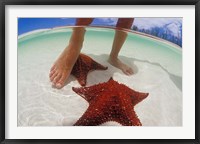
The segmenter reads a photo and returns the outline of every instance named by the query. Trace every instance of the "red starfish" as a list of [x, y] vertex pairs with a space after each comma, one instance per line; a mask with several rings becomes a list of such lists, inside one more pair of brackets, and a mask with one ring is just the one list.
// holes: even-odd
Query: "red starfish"
[[72, 70], [71, 74], [75, 76], [80, 84], [81, 86], [85, 86], [86, 85], [87, 77], [88, 73], [93, 70], [105, 70], [108, 68], [96, 62], [91, 58], [88, 56], [84, 54], [80, 54]]
[[111, 78], [108, 82], [101, 83], [97, 85], [89, 86], [91, 87], [72, 88], [75, 92], [84, 98], [85, 100], [89, 102], [89, 106], [85, 113], [82, 116], [74, 125], [77, 126], [94, 126], [102, 124], [108, 121], [115, 121], [125, 126], [140, 126], [142, 125], [133, 108], [136, 104], [140, 102], [148, 96], [148, 93], [143, 93], [135, 91], [129, 88], [123, 84], [120, 84]]

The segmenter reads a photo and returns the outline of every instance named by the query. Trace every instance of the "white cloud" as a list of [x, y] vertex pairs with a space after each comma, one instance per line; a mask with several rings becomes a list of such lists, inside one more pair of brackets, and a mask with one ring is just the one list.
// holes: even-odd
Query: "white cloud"
[[[133, 25], [134, 25], [140, 28], [141, 29], [149, 29], [157, 26], [158, 27], [162, 27], [167, 24], [172, 23], [172, 22], [177, 24], [179, 24], [177, 25], [182, 24], [182, 18], [135, 18]], [[116, 25], [118, 18], [95, 18], [102, 22], [107, 23], [109, 25]]]
[[108, 24], [109, 25], [115, 25], [117, 23], [117, 19], [119, 18], [95, 18], [100, 21]]
[[172, 23], [168, 25], [167, 28], [169, 30], [173, 33], [174, 36], [179, 37], [181, 34], [181, 32], [179, 28], [179, 25], [175, 24], [176, 23]]
[[[182, 18], [157, 18], [153, 17], [155, 18], [135, 18], [133, 25], [137, 26], [140, 29], [149, 29], [155, 27], [162, 27], [167, 24], [174, 23], [178, 25], [182, 25]], [[101, 22], [106, 24], [107, 25], [116, 25], [118, 18], [94, 18], [97, 20]], [[68, 18], [60, 18], [63, 19], [70, 19]], [[171, 29], [172, 29], [172, 26], [168, 27]], [[175, 28], [174, 25], [173, 28]]]
[[134, 22], [133, 26], [134, 25], [140, 28], [141, 29], [149, 29], [153, 27], [163, 27], [165, 25], [174, 22], [172, 23], [182, 24], [182, 18], [135, 18]]

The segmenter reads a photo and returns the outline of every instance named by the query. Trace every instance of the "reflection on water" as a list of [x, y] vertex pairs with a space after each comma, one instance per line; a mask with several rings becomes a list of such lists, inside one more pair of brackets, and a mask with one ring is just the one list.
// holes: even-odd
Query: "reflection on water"
[[[121, 50], [119, 58], [134, 69], [134, 75], [130, 76], [126, 76], [118, 69], [114, 67], [107, 62], [108, 56], [112, 47], [115, 30], [106, 28], [87, 28], [82, 52], [88, 55], [103, 65], [108, 66], [108, 70], [104, 71], [96, 71], [89, 73], [87, 86], [107, 81], [111, 76], [120, 83], [122, 83], [138, 91], [149, 92], [149, 97], [138, 105], [137, 104], [136, 111], [141, 121], [144, 126], [182, 126], [182, 50], [174, 45], [130, 32], [128, 32], [128, 37]], [[88, 103], [83, 99], [72, 91], [71, 87], [80, 87], [80, 86], [74, 77], [70, 76], [64, 88], [60, 90], [53, 88], [52, 87], [48, 77], [50, 68], [56, 59], [66, 46], [71, 35], [72, 28], [59, 28], [27, 34], [19, 37], [18, 42], [18, 126], [45, 126], [72, 125], [83, 113], [88, 108]], [[107, 125], [116, 125], [108, 123]]]

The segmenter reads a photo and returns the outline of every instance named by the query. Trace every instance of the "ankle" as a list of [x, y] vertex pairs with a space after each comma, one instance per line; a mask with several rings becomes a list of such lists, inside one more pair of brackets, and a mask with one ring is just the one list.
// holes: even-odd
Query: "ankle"
[[114, 55], [110, 55], [109, 58], [109, 60], [113, 61], [118, 60], [118, 57]]

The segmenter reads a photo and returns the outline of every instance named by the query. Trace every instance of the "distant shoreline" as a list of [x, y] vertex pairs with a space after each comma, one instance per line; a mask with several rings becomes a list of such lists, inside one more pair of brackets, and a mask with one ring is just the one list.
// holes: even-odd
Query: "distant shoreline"
[[[174, 47], [175, 47], [180, 50], [181, 49], [182, 51], [182, 47], [180, 47], [180, 46], [176, 44], [161, 38], [151, 35], [144, 33], [139, 32], [134, 30], [126, 29], [121, 29], [119, 30], [124, 30], [124, 31], [136, 34], [150, 38], [158, 41], [162, 41], [162, 42], [173, 46]], [[34, 33], [41, 32], [53, 29], [69, 28], [78, 27], [76, 26], [59, 26], [57, 27], [45, 29], [39, 29], [27, 32], [18, 36], [18, 38], [22, 38], [23, 37]], [[90, 28], [90, 27], [93, 28], [106, 28], [116, 30], [116, 28], [109, 26], [86, 26]]]
[[[148, 37], [154, 39], [161, 41], [168, 44], [172, 45], [181, 49], [183, 48], [178, 45], [174, 43], [158, 37], [148, 34], [140, 32], [134, 30], [126, 29], [119, 29], [122, 30], [132, 33]], [[99, 28], [106, 28], [116, 30], [116, 28], [111, 26], [88, 26], [86, 27]], [[53, 29], [65, 28], [78, 27], [76, 26], [60, 26], [52, 28]]]

